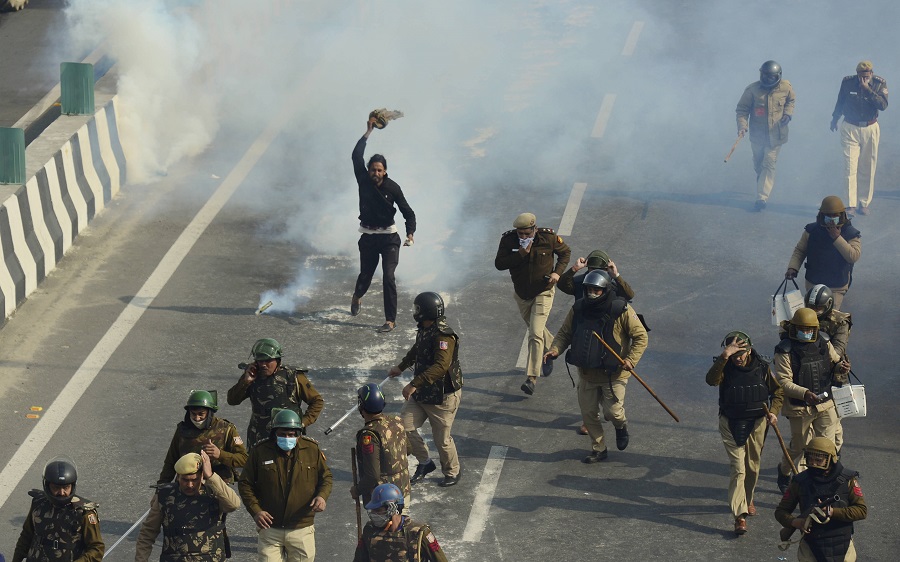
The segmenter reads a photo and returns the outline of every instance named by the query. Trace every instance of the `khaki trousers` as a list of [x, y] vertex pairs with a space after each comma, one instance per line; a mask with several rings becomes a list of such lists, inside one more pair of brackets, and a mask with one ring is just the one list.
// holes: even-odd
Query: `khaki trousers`
[[288, 529], [270, 528], [260, 530], [258, 537], [258, 561], [263, 562], [313, 562], [316, 554], [315, 541], [315, 525], [298, 529]]
[[757, 185], [758, 199], [764, 201], [768, 199], [773, 187], [775, 178], [775, 167], [780, 147], [771, 147], [758, 143], [751, 143], [753, 158], [754, 169], [757, 175]]
[[[863, 128], [843, 121], [840, 126], [840, 132], [845, 164], [845, 175], [848, 192], [848, 208], [855, 208], [859, 202], [862, 206], [867, 206], [871, 203], [874, 193], [874, 179], [876, 170], [880, 129], [878, 122]], [[861, 186], [862, 194], [857, 201], [857, 186]]]
[[736, 518], [748, 515], [748, 504], [752, 502], [756, 485], [759, 479], [761, 455], [766, 434], [766, 417], [759, 418], [746, 442], [742, 447], [737, 445], [730, 430], [727, 417], [719, 415], [719, 429], [730, 464], [730, 480], [728, 494], [732, 515]]
[[[834, 442], [835, 436], [835, 430], [838, 420], [835, 408], [832, 403], [828, 409], [810, 414], [787, 416], [791, 426], [791, 438], [787, 449], [799, 471], [800, 463], [804, 448], [810, 438], [815, 437], [826, 437]], [[783, 459], [779, 465], [780, 473], [786, 475], [790, 473], [790, 468]]]
[[[801, 562], [817, 562], [817, 560], [807, 544], [805, 540], [801, 540], [798, 549], [798, 560]], [[851, 541], [849, 547], [844, 559], [844, 562], [856, 562], [857, 558], [855, 547], [851, 538]]]
[[[624, 409], [624, 401], [627, 382], [627, 378], [611, 378], [606, 372], [594, 369], [583, 370], [579, 368], [579, 380], [577, 390], [577, 397], [580, 410], [591, 441], [593, 451], [603, 451], [607, 449], [602, 421], [600, 417], [601, 409], [603, 414], [603, 419], [611, 422], [615, 428], [623, 428], [627, 422]], [[588, 372], [588, 379], [583, 374], [584, 370]]]
[[525, 300], [513, 293], [521, 315], [528, 327], [528, 354], [526, 366], [526, 376], [535, 378], [541, 376], [541, 370], [543, 359], [543, 354], [551, 347], [553, 336], [546, 327], [547, 320], [552, 307], [555, 290], [555, 286], [539, 294], [533, 299]]
[[450, 432], [458, 409], [461, 397], [461, 390], [445, 395], [443, 403], [438, 405], [422, 404], [412, 399], [406, 401], [401, 413], [401, 419], [410, 444], [412, 453], [420, 463], [427, 462], [430, 456], [428, 448], [418, 430], [426, 421], [430, 421], [433, 439], [438, 450], [442, 471], [445, 476], [456, 477], [461, 470], [456, 447]]

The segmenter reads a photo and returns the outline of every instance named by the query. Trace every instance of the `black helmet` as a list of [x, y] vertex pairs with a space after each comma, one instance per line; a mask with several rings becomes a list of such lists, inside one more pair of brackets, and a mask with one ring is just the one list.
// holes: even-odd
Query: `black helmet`
[[775, 60], [768, 60], [760, 68], [760, 83], [767, 88], [773, 88], [780, 83], [782, 75], [782, 68]]
[[[77, 470], [73, 461], [65, 457], [56, 457], [47, 463], [44, 468], [43, 475], [43, 489], [46, 496], [50, 501], [57, 505], [64, 505], [70, 502], [75, 493], [75, 487], [77, 479]], [[70, 484], [72, 485], [71, 492], [67, 498], [61, 498], [53, 495], [48, 484], [53, 484], [63, 486]]]
[[606, 291], [611, 287], [612, 281], [609, 275], [605, 270], [597, 270], [589, 271], [586, 275], [582, 283], [585, 290], [585, 296], [587, 296], [587, 287], [594, 287], [602, 289]]
[[440, 295], [434, 292], [422, 292], [414, 299], [414, 320], [421, 322], [425, 320], [436, 320], [444, 315], [444, 303]]
[[834, 303], [833, 293], [827, 285], [817, 284], [808, 291], [804, 299], [804, 304], [807, 308], [811, 308], [815, 309], [822, 306], [826, 309], [820, 315], [817, 310], [817, 315], [820, 319], [826, 316], [832, 311]]
[[358, 404], [362, 406], [365, 411], [371, 414], [377, 414], [382, 412], [385, 406], [385, 399], [380, 386], [374, 383], [367, 383], [358, 389]]

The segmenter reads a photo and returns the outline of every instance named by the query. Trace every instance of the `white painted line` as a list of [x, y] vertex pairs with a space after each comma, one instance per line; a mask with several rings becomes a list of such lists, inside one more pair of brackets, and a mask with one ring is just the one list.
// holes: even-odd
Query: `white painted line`
[[616, 94], [606, 94], [603, 99], [601, 105], [596, 121], [591, 134], [592, 138], [602, 138], [604, 134], [606, 126], [610, 117], [616, 97]]
[[634, 53], [639, 36], [644, 26], [644, 21], [635, 21], [627, 38], [621, 54], [623, 56], [630, 56]]
[[526, 330], [525, 334], [516, 364], [516, 368], [525, 368], [527, 364], [528, 348], [528, 331]]
[[495, 493], [508, 448], [504, 446], [492, 446], [479, 484], [475, 491], [473, 505], [462, 538], [462, 542], [480, 542], [481, 538], [486, 526], [493, 497]]
[[574, 224], [587, 184], [585, 183], [575, 183], [569, 197], [566, 208], [561, 220], [560, 226], [557, 232], [560, 236], [571, 236]]
[[[65, 420], [83, 394], [171, 277], [196, 242], [259, 160], [284, 125], [292, 122], [291, 116], [296, 110], [293, 101], [275, 116], [171, 247], [145, 283], [125, 308], [107, 332], [101, 339], [29, 434], [0, 474], [0, 508], [4, 505], [19, 483]], [[47, 173], [56, 175], [52, 161]], [[55, 178], [51, 177], [51, 194]], [[65, 232], [69, 225], [61, 225]], [[299, 98], [291, 96], [292, 101]]]

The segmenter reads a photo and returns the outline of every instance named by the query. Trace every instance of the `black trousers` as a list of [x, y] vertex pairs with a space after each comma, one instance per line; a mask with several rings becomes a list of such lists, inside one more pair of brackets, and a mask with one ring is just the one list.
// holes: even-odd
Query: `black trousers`
[[362, 298], [368, 290], [380, 258], [382, 263], [383, 279], [383, 293], [385, 317], [386, 321], [395, 322], [397, 310], [397, 291], [394, 273], [399, 261], [399, 253], [401, 242], [399, 234], [393, 233], [389, 234], [362, 234], [358, 243], [360, 255], [361, 271], [357, 279], [354, 294], [354, 298]]

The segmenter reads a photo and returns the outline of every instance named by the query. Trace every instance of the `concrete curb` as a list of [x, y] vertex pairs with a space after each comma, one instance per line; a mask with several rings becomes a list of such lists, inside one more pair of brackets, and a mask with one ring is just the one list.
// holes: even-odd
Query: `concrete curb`
[[95, 115], [89, 116], [62, 116], [42, 133], [26, 150], [26, 184], [0, 190], [0, 248], [3, 258], [0, 268], [0, 308], [4, 313], [3, 323], [56, 266], [71, 246], [76, 237], [119, 191], [126, 179], [126, 163], [118, 129], [118, 101], [115, 95], [97, 94]]

